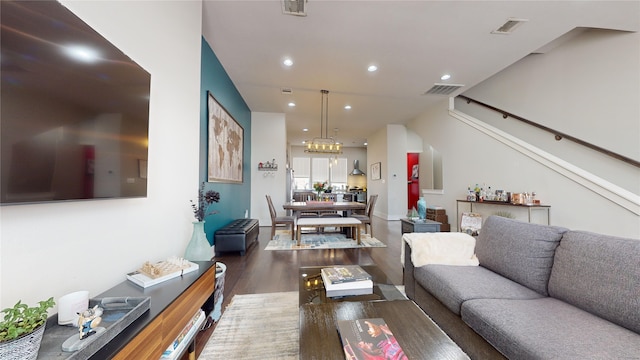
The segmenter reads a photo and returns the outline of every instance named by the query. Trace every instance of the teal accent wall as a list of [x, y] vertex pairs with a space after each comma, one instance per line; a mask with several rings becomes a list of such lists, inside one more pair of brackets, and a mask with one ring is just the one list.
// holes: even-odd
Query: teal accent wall
[[[205, 191], [210, 190], [218, 191], [220, 195], [220, 201], [211, 205], [210, 210], [217, 210], [216, 214], [210, 215], [205, 218], [205, 232], [210, 243], [214, 243], [213, 235], [216, 230], [224, 226], [233, 220], [244, 217], [245, 211], [250, 209], [251, 187], [251, 168], [250, 164], [251, 154], [251, 113], [249, 108], [231, 80], [220, 62], [203, 36], [202, 41], [201, 64], [201, 94], [200, 159], [199, 163], [200, 173], [200, 182], [205, 181]], [[208, 136], [207, 101], [207, 91], [211, 92], [216, 99], [244, 129], [243, 184], [229, 183], [207, 182]], [[194, 189], [198, 189], [200, 184], [194, 184]]]

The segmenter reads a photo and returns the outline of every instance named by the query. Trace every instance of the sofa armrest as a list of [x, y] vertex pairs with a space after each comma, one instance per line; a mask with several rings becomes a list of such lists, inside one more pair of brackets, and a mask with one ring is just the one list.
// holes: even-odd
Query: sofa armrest
[[405, 250], [404, 255], [403, 280], [404, 285], [406, 294], [409, 299], [415, 299], [415, 287], [414, 270], [414, 266], [411, 260], [411, 248], [407, 242], [403, 241], [403, 245]]

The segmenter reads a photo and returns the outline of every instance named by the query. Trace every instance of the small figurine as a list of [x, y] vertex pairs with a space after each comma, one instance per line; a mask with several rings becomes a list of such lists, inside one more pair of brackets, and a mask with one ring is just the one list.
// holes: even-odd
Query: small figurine
[[80, 341], [96, 333], [94, 329], [98, 327], [102, 320], [101, 316], [104, 310], [97, 305], [91, 309], [87, 309], [81, 313], [78, 313], [79, 317], [78, 322]]

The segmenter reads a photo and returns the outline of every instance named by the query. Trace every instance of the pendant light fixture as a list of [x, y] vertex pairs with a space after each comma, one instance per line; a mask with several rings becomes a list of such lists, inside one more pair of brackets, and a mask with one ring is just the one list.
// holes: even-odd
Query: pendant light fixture
[[311, 153], [342, 154], [342, 146], [333, 138], [328, 136], [328, 98], [329, 90], [321, 90], [321, 114], [320, 118], [321, 122], [321, 132], [320, 136], [312, 139], [305, 142], [305, 152]]

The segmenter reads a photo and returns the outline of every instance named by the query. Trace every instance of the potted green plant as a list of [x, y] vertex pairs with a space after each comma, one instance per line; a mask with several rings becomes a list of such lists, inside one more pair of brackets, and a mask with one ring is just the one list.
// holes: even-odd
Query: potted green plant
[[30, 307], [19, 300], [13, 307], [2, 310], [3, 316], [0, 326], [0, 359], [36, 359], [44, 331], [48, 314], [48, 310], [55, 305], [53, 297], [45, 301], [39, 301], [38, 306]]

